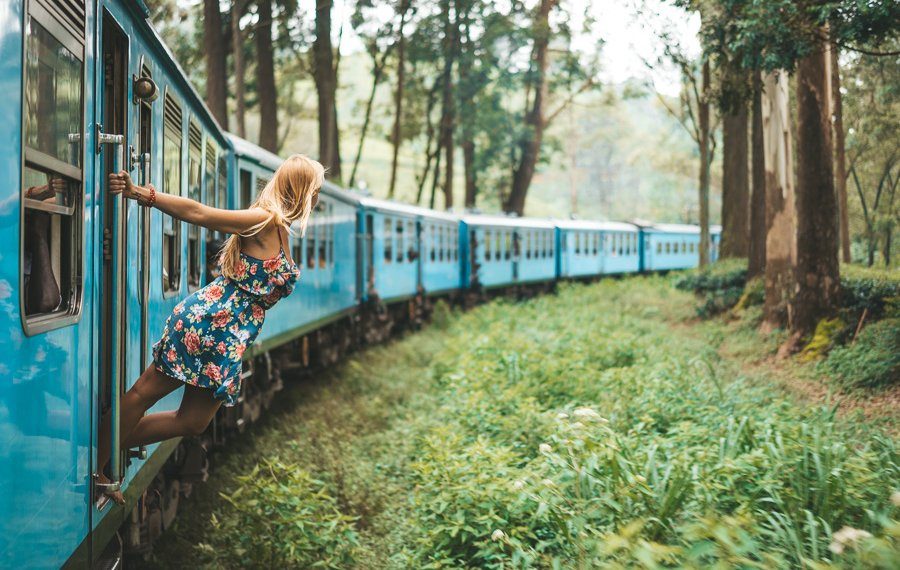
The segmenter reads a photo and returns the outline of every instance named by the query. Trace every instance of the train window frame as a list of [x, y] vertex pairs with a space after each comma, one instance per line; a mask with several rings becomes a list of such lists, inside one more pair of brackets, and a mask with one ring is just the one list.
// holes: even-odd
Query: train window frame
[[490, 230], [485, 229], [483, 233], [484, 239], [484, 258], [487, 262], [491, 260], [491, 234]]
[[415, 220], [409, 219], [406, 223], [406, 230], [408, 237], [409, 235], [406, 255], [408, 262], [413, 262], [416, 258], [418, 252], [415, 225]]
[[323, 214], [327, 210], [321, 202], [316, 207], [315, 211], [318, 215], [319, 220], [317, 226], [317, 246], [316, 250], [317, 262], [318, 269], [326, 269], [328, 266], [328, 238], [327, 215]]
[[316, 240], [318, 220], [314, 219], [313, 216], [310, 216], [304, 238], [304, 249], [305, 253], [303, 257], [308, 270], [314, 271], [316, 268], [315, 254], [316, 256]]
[[393, 264], [393, 238], [393, 222], [391, 218], [387, 216], [383, 216], [383, 235], [382, 239], [383, 241], [383, 260], [384, 264]]
[[[21, 142], [19, 192], [24, 191], [26, 170], [43, 173], [48, 176], [56, 175], [67, 182], [71, 198], [69, 204], [51, 203], [24, 197], [20, 198], [19, 215], [18, 269], [19, 273], [19, 310], [23, 331], [27, 337], [78, 323], [82, 315], [85, 272], [84, 267], [85, 158], [86, 106], [86, 93], [87, 73], [85, 39], [76, 37], [53, 15], [38, 3], [32, 2], [28, 7], [23, 31], [23, 63], [21, 67], [22, 91], [22, 117], [28, 117], [26, 89], [31, 80], [28, 70], [29, 38], [32, 34], [32, 24], [38, 24], [47, 35], [68, 51], [81, 68], [71, 76], [79, 80], [77, 126], [80, 130], [75, 140], [70, 139], [69, 150], [76, 154], [78, 161], [77, 166], [28, 145], [27, 121], [23, 119], [20, 126]], [[25, 210], [46, 212], [51, 218], [49, 225], [51, 250], [58, 240], [56, 260], [50, 259], [60, 296], [58, 307], [49, 312], [26, 314], [24, 277], [25, 263]], [[66, 246], [64, 235], [71, 236]], [[86, 24], [82, 21], [82, 32]]]
[[[164, 97], [163, 146], [162, 158], [163, 176], [161, 191], [168, 194], [181, 196], [183, 183], [184, 111], [182, 105], [167, 87]], [[162, 294], [164, 298], [170, 298], [180, 294], [183, 274], [182, 267], [183, 233], [182, 228], [183, 222], [160, 211], [161, 219], [161, 234], [162, 254], [160, 258], [161, 264]], [[166, 168], [169, 162], [166, 156], [168, 148], [177, 148], [178, 157], [176, 162], [178, 183], [175, 191], [170, 191]], [[165, 114], [165, 103], [171, 101], [179, 113], [180, 124], [176, 128]], [[166, 246], [167, 228], [167, 219], [171, 225], [169, 229], [173, 248], [167, 255]], [[166, 263], [167, 259], [171, 261], [171, 267], [176, 270], [174, 280], [170, 274], [167, 280]], [[174, 135], [178, 135], [177, 146], [168, 147], [167, 142], [175, 145]]]
[[[188, 121], [188, 177], [186, 190], [187, 197], [200, 203], [204, 203], [203, 178], [204, 174], [203, 163], [204, 158], [203, 133], [198, 122], [192, 116]], [[200, 225], [187, 223], [187, 286], [190, 293], [200, 288], [203, 279], [202, 240], [203, 232]], [[194, 169], [196, 166], [196, 190], [193, 186]]]
[[403, 220], [397, 217], [394, 228], [396, 245], [396, 263], [404, 263], [404, 258], [405, 234]]

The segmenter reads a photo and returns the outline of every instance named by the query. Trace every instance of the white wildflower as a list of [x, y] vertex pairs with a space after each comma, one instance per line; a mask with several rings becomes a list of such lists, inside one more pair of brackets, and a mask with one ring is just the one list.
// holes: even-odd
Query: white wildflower
[[513, 489], [517, 491], [522, 490], [525, 486], [525, 482], [522, 480], [515, 480], [512, 485]]
[[558, 420], [564, 420], [568, 418], [569, 417], [567, 413], [563, 412], [559, 412], [556, 416]]
[[539, 451], [542, 453], [549, 453], [553, 450], [552, 449], [550, 445], [546, 443], [543, 443], [539, 445]]
[[571, 427], [575, 429], [579, 429], [585, 426], [580, 422], [575, 422], [571, 424]]
[[498, 541], [503, 539], [507, 536], [505, 534], [501, 529], [497, 529], [492, 532], [491, 539], [494, 541]]
[[577, 417], [584, 418], [595, 418], [599, 417], [599, 414], [591, 408], [584, 407], [578, 408], [574, 410], [573, 415]]
[[895, 491], [891, 494], [890, 499], [892, 504], [897, 507], [900, 507], [900, 491]]
[[848, 526], [844, 526], [832, 536], [833, 540], [829, 546], [829, 550], [836, 554], [841, 554], [846, 547], [854, 547], [863, 539], [871, 537], [871, 533], [864, 530], [854, 528]]
[[547, 478], [546, 478], [542, 480], [542, 484], [546, 486], [551, 487], [555, 485], [553, 481]]

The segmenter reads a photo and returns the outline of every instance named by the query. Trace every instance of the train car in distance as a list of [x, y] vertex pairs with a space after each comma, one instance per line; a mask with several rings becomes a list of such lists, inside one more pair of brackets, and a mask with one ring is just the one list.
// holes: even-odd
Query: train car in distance
[[590, 277], [607, 274], [634, 273], [640, 271], [640, 228], [632, 224], [620, 222], [607, 222], [583, 220], [564, 220], [555, 222], [560, 235], [560, 278], [569, 278]]
[[463, 249], [466, 254], [462, 268], [462, 283], [464, 288], [487, 290], [555, 280], [557, 275], [556, 251], [558, 246], [554, 222], [549, 220], [492, 215], [467, 215], [462, 217], [460, 227]]
[[[643, 264], [641, 269], [645, 271], [665, 271], [692, 268], [699, 264], [700, 228], [694, 225], [678, 224], [652, 224], [642, 228], [643, 242]], [[710, 261], [715, 261], [718, 257], [718, 246], [721, 235], [721, 226], [711, 226], [709, 247]]]

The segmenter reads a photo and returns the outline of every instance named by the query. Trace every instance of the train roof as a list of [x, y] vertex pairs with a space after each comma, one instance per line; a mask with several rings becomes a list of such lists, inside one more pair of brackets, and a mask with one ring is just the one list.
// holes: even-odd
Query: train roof
[[[668, 233], [695, 234], [700, 234], [700, 226], [689, 224], [675, 224], [657, 223], [645, 228], [645, 231], [653, 232]], [[710, 225], [710, 232], [712, 233], [721, 232], [721, 226], [717, 225]]]
[[379, 199], [368, 196], [360, 196], [356, 199], [364, 207], [380, 211], [407, 215], [412, 216], [419, 216], [439, 219], [447, 221], [458, 222], [459, 217], [450, 213], [430, 209], [405, 203]]
[[230, 132], [226, 132], [226, 136], [233, 148], [236, 155], [249, 159], [264, 167], [269, 168], [273, 171], [277, 169], [284, 161], [281, 157], [257, 145]]
[[475, 214], [470, 214], [462, 217], [462, 221], [468, 225], [481, 226], [524, 227], [522, 228], [547, 229], [552, 229], [556, 227], [554, 220], [535, 218], [511, 216]]
[[623, 222], [585, 220], [584, 220], [559, 220], [555, 223], [560, 229], [571, 230], [617, 231], [638, 232], [638, 227], [634, 224]]

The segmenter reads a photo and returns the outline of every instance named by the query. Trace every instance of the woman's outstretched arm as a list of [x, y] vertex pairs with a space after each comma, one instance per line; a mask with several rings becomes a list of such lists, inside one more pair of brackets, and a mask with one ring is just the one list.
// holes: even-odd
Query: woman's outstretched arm
[[[155, 207], [175, 218], [213, 230], [233, 234], [243, 233], [269, 218], [269, 213], [260, 208], [233, 210], [214, 208], [185, 197], [159, 192], [155, 190]], [[127, 198], [148, 202], [152, 185], [145, 187], [134, 184], [127, 172], [121, 171], [117, 174], [111, 172], [109, 186], [111, 194], [121, 194]]]

